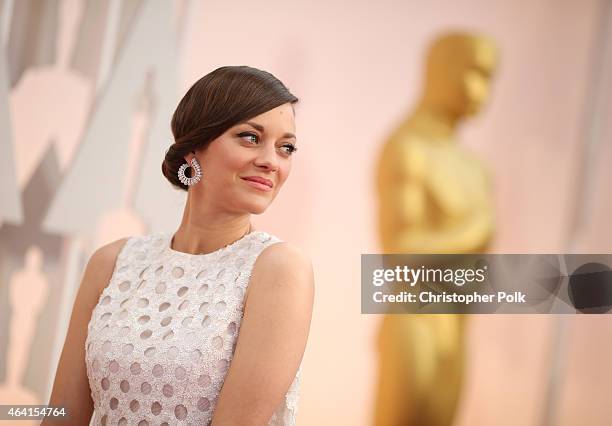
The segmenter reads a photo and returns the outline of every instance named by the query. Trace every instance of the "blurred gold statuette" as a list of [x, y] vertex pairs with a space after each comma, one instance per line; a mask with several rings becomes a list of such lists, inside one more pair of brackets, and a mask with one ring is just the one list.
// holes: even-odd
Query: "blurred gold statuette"
[[[379, 230], [384, 253], [485, 253], [490, 244], [494, 230], [493, 200], [489, 172], [480, 160], [456, 143], [456, 129], [463, 119], [476, 115], [489, 95], [490, 81], [497, 64], [497, 50], [494, 43], [486, 37], [464, 33], [450, 33], [437, 38], [430, 47], [427, 58], [425, 85], [421, 98], [415, 109], [392, 133], [382, 147], [376, 175], [379, 210]], [[427, 426], [450, 426], [453, 421], [461, 390], [464, 356], [465, 317], [461, 315], [390, 315], [384, 315], [378, 339], [380, 370], [375, 413], [375, 425], [380, 426], [402, 425]]]

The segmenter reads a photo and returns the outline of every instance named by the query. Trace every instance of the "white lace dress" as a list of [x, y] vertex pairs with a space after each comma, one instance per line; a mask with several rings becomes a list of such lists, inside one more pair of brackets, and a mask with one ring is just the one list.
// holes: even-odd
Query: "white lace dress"
[[[219, 394], [232, 359], [243, 315], [245, 293], [256, 258], [265, 247], [282, 240], [263, 231], [253, 231], [235, 242], [212, 253], [196, 255], [176, 251], [170, 248], [171, 234], [154, 234], [132, 237], [128, 240], [118, 256], [112, 277], [92, 312], [86, 343], [86, 366], [95, 411], [92, 421], [93, 425], [210, 425]], [[299, 369], [284, 399], [270, 420], [269, 425], [295, 425], [300, 373]]]

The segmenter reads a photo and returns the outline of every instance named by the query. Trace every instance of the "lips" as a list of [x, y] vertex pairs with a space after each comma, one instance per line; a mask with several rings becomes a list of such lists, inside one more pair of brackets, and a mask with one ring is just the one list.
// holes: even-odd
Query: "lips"
[[248, 176], [246, 177], [240, 177], [244, 180], [252, 181], [255, 182], [260, 183], [267, 186], [271, 188], [273, 187], [273, 182], [268, 179], [262, 177], [256, 176]]

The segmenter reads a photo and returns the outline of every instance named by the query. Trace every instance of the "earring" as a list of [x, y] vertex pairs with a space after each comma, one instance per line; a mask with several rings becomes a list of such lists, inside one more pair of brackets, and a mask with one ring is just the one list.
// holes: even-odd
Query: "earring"
[[192, 177], [186, 177], [185, 171], [189, 166], [188, 162], [181, 165], [178, 171], [178, 175], [179, 179], [184, 185], [189, 186], [196, 184], [201, 179], [202, 175], [200, 165], [197, 159], [194, 156], [191, 161], [191, 166], [193, 170]]

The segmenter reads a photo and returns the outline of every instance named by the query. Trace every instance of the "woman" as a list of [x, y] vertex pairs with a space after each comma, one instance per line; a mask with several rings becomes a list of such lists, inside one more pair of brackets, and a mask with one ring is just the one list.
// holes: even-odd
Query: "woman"
[[49, 404], [65, 406], [71, 417], [70, 424], [87, 425], [95, 408], [94, 424], [119, 425], [294, 425], [301, 363], [309, 331], [314, 294], [312, 263], [302, 251], [264, 231], [252, 229], [249, 216], [265, 212], [289, 175], [296, 144], [293, 104], [298, 101], [277, 78], [266, 72], [245, 66], [221, 67], [195, 82], [180, 102], [171, 120], [175, 143], [168, 149], [161, 171], [172, 184], [188, 193], [181, 224], [174, 235], [160, 233], [121, 239], [98, 249], [90, 258], [76, 299]]

